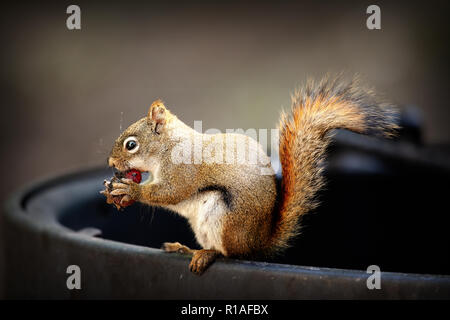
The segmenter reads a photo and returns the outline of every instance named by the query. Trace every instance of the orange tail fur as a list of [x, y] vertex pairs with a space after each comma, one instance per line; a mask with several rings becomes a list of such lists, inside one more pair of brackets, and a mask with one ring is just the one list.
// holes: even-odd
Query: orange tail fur
[[289, 241], [299, 233], [299, 218], [319, 205], [314, 195], [325, 185], [322, 175], [323, 168], [321, 164], [331, 137], [329, 130], [341, 128], [364, 134], [375, 134], [389, 137], [393, 135], [398, 127], [396, 123], [397, 112], [395, 108], [387, 104], [378, 102], [373, 92], [359, 86], [357, 77], [348, 83], [339, 76], [334, 78], [328, 77], [316, 84], [310, 80], [303, 90], [295, 92], [292, 98], [292, 116], [283, 113], [279, 124], [280, 132], [280, 157], [283, 175], [280, 202], [276, 225], [272, 238], [271, 248], [278, 250], [289, 247]]

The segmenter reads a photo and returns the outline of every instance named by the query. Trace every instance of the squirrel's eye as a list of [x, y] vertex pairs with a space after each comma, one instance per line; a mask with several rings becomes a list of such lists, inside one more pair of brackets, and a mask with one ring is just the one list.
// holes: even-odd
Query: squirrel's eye
[[131, 151], [132, 150], [137, 146], [136, 142], [134, 141], [128, 141], [126, 145], [127, 150]]
[[139, 145], [135, 137], [128, 137], [124, 142], [124, 147], [128, 152], [133, 153], [137, 151], [139, 147]]

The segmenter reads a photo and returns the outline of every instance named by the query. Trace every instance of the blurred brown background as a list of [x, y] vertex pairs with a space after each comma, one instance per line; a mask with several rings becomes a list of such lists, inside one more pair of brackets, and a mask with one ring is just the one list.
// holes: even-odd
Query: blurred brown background
[[[399, 105], [416, 105], [422, 109], [424, 124], [425, 144], [444, 144], [450, 142], [449, 116], [448, 43], [449, 36], [447, 17], [449, 6], [446, 1], [402, 2], [290, 2], [255, 2], [242, 4], [237, 2], [109, 2], [76, 1], [55, 3], [23, 3], [2, 6], [2, 41], [1, 66], [2, 70], [1, 163], [4, 177], [0, 189], [0, 202], [10, 192], [36, 178], [88, 166], [104, 165], [109, 149], [120, 130], [144, 115], [153, 99], [162, 98], [171, 110], [189, 125], [195, 120], [203, 120], [203, 128], [275, 128], [280, 108], [289, 106], [291, 92], [309, 76], [320, 77], [327, 72], [359, 73], [382, 94]], [[71, 31], [66, 28], [66, 7], [77, 3], [81, 8], [81, 30]], [[371, 3], [381, 6], [381, 30], [367, 30], [366, 25], [366, 9]]]

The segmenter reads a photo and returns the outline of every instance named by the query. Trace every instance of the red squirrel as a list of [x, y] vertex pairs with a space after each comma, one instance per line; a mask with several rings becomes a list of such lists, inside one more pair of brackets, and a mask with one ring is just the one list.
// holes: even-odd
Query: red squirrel
[[[361, 86], [357, 77], [348, 82], [339, 76], [333, 77], [328, 76], [319, 82], [309, 81], [303, 88], [292, 95], [292, 109], [289, 114], [282, 112], [279, 124], [279, 155], [282, 168], [282, 187], [277, 191], [275, 174], [271, 166], [269, 158], [258, 143], [247, 135], [233, 134], [202, 134], [187, 126], [167, 109], [160, 99], [152, 103], [146, 116], [128, 127], [116, 140], [107, 163], [119, 171], [120, 175], [105, 183], [106, 188], [102, 192], [107, 198], [107, 203], [113, 203], [120, 208], [137, 201], [152, 206], [160, 206], [176, 212], [187, 219], [202, 249], [194, 250], [179, 243], [164, 243], [162, 249], [167, 252], [177, 252], [193, 255], [189, 267], [192, 272], [202, 274], [218, 256], [243, 258], [269, 256], [281, 252], [289, 246], [290, 240], [299, 234], [299, 218], [317, 206], [316, 194], [324, 185], [322, 174], [324, 157], [334, 129], [341, 128], [364, 134], [374, 134], [389, 137], [395, 134], [398, 127], [396, 123], [397, 109], [392, 105], [380, 102], [373, 92]], [[222, 150], [233, 151], [240, 147], [245, 147], [249, 156], [257, 153], [259, 161], [175, 161], [177, 152], [185, 152], [192, 157], [192, 142], [196, 139], [202, 142], [200, 151], [209, 153], [214, 159], [223, 159]], [[149, 174], [149, 178], [143, 181], [135, 181], [126, 174], [131, 170]]]

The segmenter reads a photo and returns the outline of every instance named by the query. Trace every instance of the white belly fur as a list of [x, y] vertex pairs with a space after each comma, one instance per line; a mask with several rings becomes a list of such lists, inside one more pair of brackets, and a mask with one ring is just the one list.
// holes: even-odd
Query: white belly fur
[[195, 234], [198, 243], [205, 249], [214, 249], [224, 253], [222, 242], [222, 228], [225, 214], [227, 213], [227, 207], [223, 200], [222, 195], [220, 191], [208, 191], [197, 194], [192, 197], [177, 204], [166, 206], [170, 209], [187, 218]]

